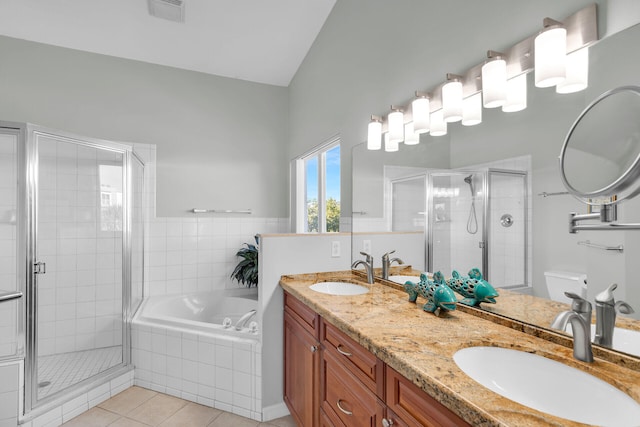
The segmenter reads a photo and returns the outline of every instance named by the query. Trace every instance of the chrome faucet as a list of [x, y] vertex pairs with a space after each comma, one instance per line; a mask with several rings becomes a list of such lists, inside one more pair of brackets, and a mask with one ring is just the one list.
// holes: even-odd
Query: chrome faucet
[[556, 329], [565, 330], [567, 323], [571, 323], [573, 338], [573, 354], [576, 359], [586, 362], [593, 362], [593, 357], [591, 341], [591, 313], [592, 311], [591, 304], [578, 295], [570, 292], [565, 292], [565, 295], [573, 300], [571, 311], [564, 311], [558, 314], [550, 326]]
[[367, 282], [372, 285], [374, 282], [374, 280], [373, 257], [365, 252], [360, 252], [361, 255], [365, 256], [365, 260], [357, 260], [352, 264], [351, 268], [354, 269], [359, 265], [364, 265], [367, 275]]
[[242, 316], [240, 318], [236, 323], [235, 328], [238, 331], [242, 330], [242, 329], [246, 324], [246, 323], [258, 312], [254, 309], [246, 313]]
[[399, 258], [394, 258], [390, 259], [389, 255], [395, 253], [395, 249], [382, 256], [382, 275], [383, 279], [388, 280], [390, 267], [393, 262], [397, 262], [399, 265], [404, 264], [404, 262]]
[[634, 313], [634, 309], [627, 303], [623, 301], [615, 301], [613, 295], [613, 291], [617, 288], [617, 284], [614, 283], [595, 297], [596, 315], [596, 331], [593, 343], [608, 347], [612, 346], [615, 323], [617, 313], [626, 314], [630, 314]]

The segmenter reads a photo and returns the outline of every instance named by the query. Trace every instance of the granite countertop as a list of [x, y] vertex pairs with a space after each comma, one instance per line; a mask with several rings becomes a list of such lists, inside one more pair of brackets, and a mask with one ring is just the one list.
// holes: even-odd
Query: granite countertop
[[[421, 310], [425, 300], [419, 296], [417, 304], [409, 303], [407, 293], [394, 287], [378, 283], [370, 285], [363, 282], [359, 276], [348, 271], [342, 272], [282, 276], [280, 283], [282, 288], [316, 311], [328, 322], [337, 327], [430, 395], [474, 426], [583, 426], [584, 424], [573, 422], [537, 411], [500, 396], [477, 383], [461, 371], [453, 360], [454, 353], [461, 348], [476, 346], [497, 346], [535, 353], [591, 373], [625, 392], [640, 403], [640, 372], [599, 358], [592, 363], [584, 363], [573, 358], [572, 349], [502, 325], [462, 310], [446, 313], [439, 317]], [[322, 281], [348, 281], [361, 284], [370, 288], [368, 294], [353, 296], [335, 296], [318, 293], [309, 289], [310, 284]]]

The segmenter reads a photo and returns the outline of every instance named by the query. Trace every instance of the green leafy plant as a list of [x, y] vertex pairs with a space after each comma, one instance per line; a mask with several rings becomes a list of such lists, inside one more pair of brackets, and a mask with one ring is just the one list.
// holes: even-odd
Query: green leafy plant
[[259, 239], [257, 235], [254, 238], [256, 243], [255, 245], [246, 243], [242, 244], [246, 246], [238, 250], [236, 254], [241, 260], [236, 266], [230, 277], [238, 282], [248, 287], [257, 286], [258, 284], [258, 255]]

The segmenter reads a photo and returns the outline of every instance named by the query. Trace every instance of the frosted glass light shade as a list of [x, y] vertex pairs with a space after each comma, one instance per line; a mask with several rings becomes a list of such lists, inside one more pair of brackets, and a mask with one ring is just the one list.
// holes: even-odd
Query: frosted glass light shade
[[390, 136], [388, 132], [384, 134], [385, 146], [385, 151], [388, 152], [397, 152], [399, 149], [399, 142], [390, 140]]
[[445, 122], [456, 122], [462, 120], [462, 108], [463, 92], [462, 83], [458, 81], [451, 81], [442, 86], [442, 101], [443, 109], [442, 107], [443, 117]]
[[556, 86], [556, 92], [563, 94], [578, 92], [587, 88], [588, 84], [589, 58], [589, 52], [588, 48], [583, 48], [566, 56], [566, 79]]
[[527, 105], [527, 74], [525, 73], [508, 80], [507, 85], [507, 102], [502, 108], [502, 112], [517, 112], [526, 109]]
[[392, 112], [388, 114], [389, 141], [397, 143], [402, 142], [404, 138], [404, 115], [402, 111], [392, 111]]
[[481, 70], [482, 80], [483, 104], [485, 108], [496, 108], [506, 104], [507, 88], [507, 78], [506, 61], [500, 57], [487, 62], [483, 65]]
[[562, 82], [566, 76], [566, 29], [562, 27], [551, 27], [539, 34], [534, 41], [534, 53], [535, 87], [547, 87], [554, 86]]
[[418, 134], [429, 132], [430, 122], [429, 118], [430, 114], [430, 102], [429, 98], [423, 97], [425, 98], [417, 98], [412, 102], [413, 124], [414, 132]]
[[382, 122], [374, 120], [369, 123], [368, 127], [367, 150], [377, 150], [381, 149], [382, 129]]
[[463, 115], [461, 124], [465, 126], [471, 126], [476, 125], [482, 122], [482, 92], [477, 93], [468, 97], [463, 100]]
[[441, 136], [446, 135], [447, 131], [447, 122], [444, 121], [442, 109], [432, 112], [430, 118], [430, 134], [433, 136]]
[[419, 144], [420, 140], [419, 134], [415, 133], [414, 131], [414, 127], [413, 123], [406, 123], [405, 126], [404, 134], [405, 134], [404, 144], [407, 145], [415, 145]]

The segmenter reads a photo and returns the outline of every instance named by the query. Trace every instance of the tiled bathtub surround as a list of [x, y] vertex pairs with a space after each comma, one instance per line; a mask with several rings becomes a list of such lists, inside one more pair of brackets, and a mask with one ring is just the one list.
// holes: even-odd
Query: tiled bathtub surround
[[136, 367], [136, 385], [257, 420], [261, 421], [261, 343], [256, 339], [221, 336], [205, 333], [196, 333], [182, 329], [153, 325], [135, 320], [132, 326], [132, 352], [133, 362]]

